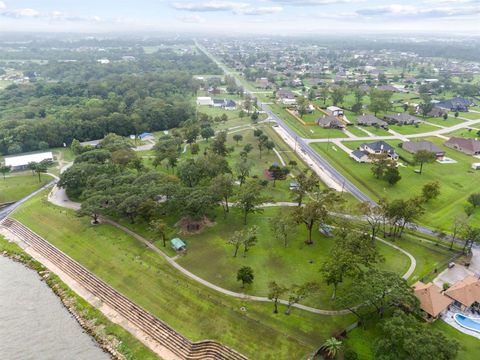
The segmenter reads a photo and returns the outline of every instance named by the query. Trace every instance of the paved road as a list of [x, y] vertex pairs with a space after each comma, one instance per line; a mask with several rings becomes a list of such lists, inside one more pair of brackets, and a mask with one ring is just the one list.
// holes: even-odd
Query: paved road
[[[338, 184], [342, 184], [342, 188], [350, 193], [358, 200], [364, 202], [368, 202], [372, 204], [376, 204], [376, 202], [364, 193], [350, 181], [325, 159], [312, 149], [308, 144], [316, 142], [324, 142], [336, 140], [343, 141], [349, 141], [348, 138], [334, 139], [305, 139], [300, 137], [278, 116], [270, 109], [266, 103], [259, 101], [258, 103], [261, 109], [271, 118], [290, 136], [295, 139], [301, 151], [308, 155], [322, 170], [328, 173], [331, 177], [335, 179]], [[453, 126], [448, 128], [440, 129], [426, 133], [416, 134], [404, 135], [405, 138], [416, 138], [428, 136], [436, 136], [441, 135], [476, 124], [480, 123], [480, 119], [473, 120], [462, 118], [465, 122]], [[200, 45], [196, 43], [197, 47], [203, 52], [223, 70], [225, 74], [232, 76], [236, 80], [237, 84], [244, 87], [244, 91], [249, 94], [254, 93], [245, 88], [243, 84], [238, 77], [234, 74]], [[408, 227], [413, 228], [423, 234], [436, 237], [434, 230], [417, 224], [409, 224]], [[398, 139], [398, 137], [392, 136], [377, 136], [373, 137], [359, 137], [350, 140], [365, 140], [369, 141], [374, 140], [379, 140]]]
[[36, 195], [44, 190], [49, 188], [55, 185], [58, 179], [54, 179], [39, 189], [33, 192], [24, 198], [12, 204], [1, 209], [0, 210], [0, 221], [7, 217], [16, 209], [30, 199]]

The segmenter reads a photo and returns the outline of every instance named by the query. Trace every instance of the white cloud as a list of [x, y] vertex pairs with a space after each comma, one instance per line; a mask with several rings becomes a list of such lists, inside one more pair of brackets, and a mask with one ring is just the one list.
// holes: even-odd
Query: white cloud
[[194, 14], [192, 15], [184, 16], [179, 18], [180, 21], [186, 23], [204, 23], [205, 21], [205, 19], [198, 15]]
[[274, 2], [292, 6], [318, 6], [333, 5], [353, 3], [360, 3], [366, 1], [364, 0], [270, 0]]
[[209, 2], [197, 3], [181, 3], [177, 2], [172, 4], [173, 8], [184, 11], [201, 12], [227, 11], [237, 11], [240, 9], [244, 9], [249, 7], [249, 4], [245, 3], [240, 3], [225, 1], [207, 1]]
[[8, 9], [1, 12], [1, 15], [6, 17], [17, 18], [31, 18], [38, 17], [40, 16], [40, 12], [34, 9], [28, 8], [24, 8], [22, 9], [18, 9], [8, 10]]

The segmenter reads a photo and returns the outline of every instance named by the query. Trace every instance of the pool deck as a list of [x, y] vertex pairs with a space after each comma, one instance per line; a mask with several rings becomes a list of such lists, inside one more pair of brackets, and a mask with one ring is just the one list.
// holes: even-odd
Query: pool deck
[[442, 316], [441, 320], [444, 321], [459, 331], [468, 335], [478, 338], [476, 339], [480, 339], [480, 332], [473, 331], [459, 325], [454, 318], [455, 313], [460, 313], [468, 317], [479, 317], [479, 315], [477, 314], [473, 314], [469, 312], [452, 311], [448, 311]]

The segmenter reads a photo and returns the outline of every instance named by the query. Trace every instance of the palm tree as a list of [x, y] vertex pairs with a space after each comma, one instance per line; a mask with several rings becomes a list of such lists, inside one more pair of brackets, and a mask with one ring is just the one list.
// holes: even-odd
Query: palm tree
[[334, 337], [330, 337], [332, 338], [327, 339], [323, 345], [322, 344], [321, 350], [322, 350], [326, 353], [328, 357], [332, 359], [336, 358], [342, 347], [342, 341], [339, 340]]

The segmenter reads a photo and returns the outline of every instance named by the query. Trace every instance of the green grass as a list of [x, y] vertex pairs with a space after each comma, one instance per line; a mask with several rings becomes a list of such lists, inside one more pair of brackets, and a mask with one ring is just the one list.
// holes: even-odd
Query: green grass
[[459, 137], [475, 139], [480, 137], [478, 133], [480, 133], [480, 130], [464, 129], [460, 129], [453, 132], [446, 134], [446, 136], [453, 137]]
[[[109, 225], [91, 226], [88, 218], [78, 218], [72, 211], [59, 208], [48, 203], [44, 195], [36, 197], [19, 209], [13, 216], [92, 271], [101, 278], [134, 301], [166, 322], [178, 331], [192, 340], [212, 339], [220, 341], [254, 359], [290, 359], [293, 353], [295, 358], [301, 358], [312, 351], [335, 332], [343, 328], [354, 320], [351, 316], [327, 317], [301, 311], [294, 310], [290, 316], [272, 314], [272, 304], [250, 302], [223, 296], [194, 282], [182, 275], [162, 258], [131, 237]], [[240, 309], [246, 307], [245, 312]]]
[[[346, 130], [355, 135], [359, 137], [368, 137], [369, 135], [365, 132], [362, 130], [360, 130], [364, 127], [348, 126], [346, 129]], [[365, 130], [369, 131], [369, 128], [365, 128]]]
[[291, 128], [300, 136], [304, 138], [345, 138], [348, 136], [340, 130], [336, 129], [325, 129], [318, 126], [306, 126], [301, 123], [280, 106], [281, 105], [273, 104], [269, 105], [273, 112], [281, 117], [288, 125]]
[[402, 125], [404, 126], [396, 125], [390, 125], [389, 128], [396, 132], [397, 132], [404, 135], [417, 134], [425, 133], [437, 130], [441, 129], [440, 128], [436, 126], [431, 125], [424, 123], [422, 123], [417, 126], [418, 125]]
[[[121, 342], [117, 348], [118, 351], [132, 359], [138, 359], [153, 360], [158, 358], [154, 353], [132, 335], [120, 326], [113, 323], [99, 311], [82, 298], [76, 294], [54, 274], [51, 274], [46, 281], [51, 288], [57, 292], [60, 288], [63, 292], [63, 296], [68, 296], [70, 305], [74, 307], [77, 313], [81, 315], [82, 319], [86, 320], [96, 327], [102, 329], [98, 335], [108, 337], [113, 336]], [[0, 252], [4, 252], [18, 259], [32, 269], [40, 273], [46, 271], [45, 267], [33, 259], [27, 254], [17, 245], [6, 240], [0, 236]]]
[[[459, 115], [459, 117], [462, 117], [467, 119], [474, 120], [480, 119], [480, 115], [479, 113], [471, 112], [460, 112]], [[454, 116], [454, 113], [450, 113], [450, 116]]]
[[426, 118], [425, 121], [431, 123], [446, 127], [450, 127], [465, 122], [464, 120], [456, 118], [453, 116], [449, 116], [446, 120], [442, 117], [434, 117]]
[[[447, 156], [456, 160], [457, 164], [443, 164], [435, 163], [425, 165], [421, 175], [414, 172], [417, 166], [408, 165], [398, 167], [402, 178], [396, 185], [390, 186], [385, 181], [376, 179], [371, 173], [371, 164], [359, 164], [342, 151], [327, 151], [328, 144], [320, 143], [311, 146], [323, 156], [343, 174], [374, 200], [383, 197], [391, 199], [398, 198], [406, 198], [420, 193], [423, 185], [432, 181], [439, 181], [441, 185], [441, 192], [440, 197], [425, 205], [426, 213], [419, 221], [424, 224], [448, 232], [455, 216], [463, 212], [467, 197], [478, 189], [477, 185], [480, 180], [480, 173], [471, 170], [471, 163], [475, 162], [473, 158], [462, 153], [445, 147], [442, 140], [438, 138], [426, 138], [446, 151]], [[480, 212], [478, 210], [471, 218], [472, 224], [480, 224]], [[411, 155], [396, 147], [397, 152], [408, 159]], [[348, 146], [354, 149], [358, 142], [344, 142]], [[394, 147], [400, 141], [389, 141]]]
[[[314, 245], [309, 246], [304, 243], [307, 238], [307, 232], [304, 226], [300, 226], [290, 235], [289, 245], [286, 249], [282, 243], [276, 240], [270, 228], [269, 221], [280, 210], [277, 208], [267, 208], [262, 215], [249, 216], [248, 227], [257, 225], [259, 229], [258, 238], [258, 244], [249, 251], [245, 258], [241, 250], [235, 259], [233, 253], [234, 249], [226, 242], [236, 230], [245, 229], [241, 213], [238, 209], [233, 209], [225, 220], [218, 210], [214, 226], [205, 229], [201, 234], [181, 237], [187, 241], [189, 250], [187, 255], [177, 261], [194, 273], [216, 284], [237, 292], [242, 292], [241, 284], [236, 281], [235, 272], [240, 266], [250, 266], [256, 272], [256, 280], [247, 292], [254, 295], [267, 296], [268, 292], [268, 283], [272, 281], [282, 282], [288, 286], [295, 284], [301, 284], [308, 281], [321, 281], [319, 270], [323, 262], [328, 258], [330, 250], [335, 243], [335, 239], [323, 236], [318, 231], [314, 231]], [[409, 259], [402, 253], [382, 243], [377, 243], [378, 248], [386, 260], [378, 266], [403, 275], [410, 265]], [[332, 288], [321, 282], [321, 290], [319, 294], [305, 303], [321, 308], [335, 308], [336, 304], [330, 300]], [[348, 281], [340, 286], [339, 292], [348, 286]], [[293, 211], [289, 208], [283, 211]]]
[[29, 173], [25, 173], [17, 174], [13, 173], [13, 174], [7, 176], [4, 180], [0, 174], [0, 204], [5, 203], [18, 201], [32, 192], [36, 190], [50, 181], [51, 177], [45, 174], [41, 176], [41, 181], [40, 183], [37, 175], [33, 176]]

